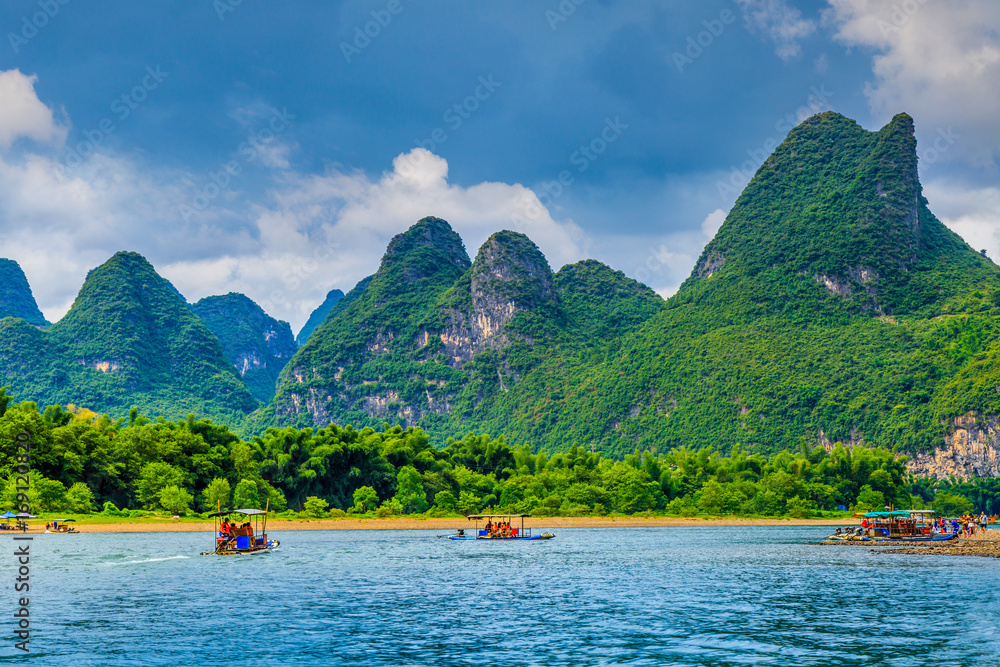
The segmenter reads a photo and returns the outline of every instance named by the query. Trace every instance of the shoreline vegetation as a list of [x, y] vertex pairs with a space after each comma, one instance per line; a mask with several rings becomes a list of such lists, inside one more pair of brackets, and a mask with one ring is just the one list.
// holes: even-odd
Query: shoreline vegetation
[[[4, 478], [0, 507], [25, 507], [45, 518], [75, 518], [79, 524], [125, 523], [157, 515], [195, 522], [220, 507], [269, 509], [274, 520], [363, 520], [370, 517], [420, 521], [489, 513], [571, 518], [664, 517], [663, 521], [717, 517], [745, 520], [828, 519], [838, 524], [854, 513], [882, 509], [885, 505], [918, 509], [930, 506], [941, 516], [955, 516], [984, 510], [991, 515], [1000, 511], [1000, 478], [967, 482], [913, 478], [906, 471], [906, 457], [890, 449], [855, 446], [811, 447], [804, 439], [797, 450], [766, 454], [737, 448], [723, 454], [712, 446], [638, 450], [620, 459], [568, 442], [565, 450], [550, 454], [523, 443], [509, 445], [502, 436], [468, 434], [437, 449], [421, 428], [384, 425], [381, 431], [332, 424], [324, 428], [270, 428], [262, 435], [244, 441], [226, 426], [192, 416], [182, 421], [150, 420], [133, 407], [128, 416], [117, 419], [70, 405], [40, 408], [31, 401], [16, 403], [0, 388], [0, 473]], [[27, 438], [31, 445], [30, 486], [18, 472], [17, 443]]]

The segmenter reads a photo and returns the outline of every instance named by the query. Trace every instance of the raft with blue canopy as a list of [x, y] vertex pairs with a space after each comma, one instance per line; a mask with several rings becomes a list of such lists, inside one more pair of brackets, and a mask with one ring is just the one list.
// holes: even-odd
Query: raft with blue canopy
[[[524, 519], [530, 515], [518, 514], [475, 514], [467, 515], [467, 519], [475, 522], [474, 530], [471, 535], [467, 535], [464, 529], [459, 529], [456, 535], [449, 535], [448, 538], [452, 540], [496, 540], [505, 541], [518, 540], [522, 541], [535, 540], [546, 540], [554, 538], [555, 534], [545, 533], [538, 535], [533, 535], [530, 528], [524, 528]], [[515, 528], [511, 522], [514, 519], [520, 519], [520, 526]], [[480, 530], [479, 523], [484, 520], [487, 522], [484, 528]]]
[[912, 509], [869, 512], [863, 515], [864, 519], [862, 523], [864, 534], [860, 541], [887, 542], [935, 542], [955, 539], [957, 535], [950, 533], [935, 533], [933, 529], [933, 510], [916, 510]]
[[[213, 533], [215, 540], [215, 550], [208, 552], [203, 551], [201, 555], [248, 555], [266, 553], [277, 549], [281, 543], [277, 540], [269, 539], [266, 532], [268, 509], [245, 508], [221, 510], [208, 514], [213, 520]], [[250, 519], [248, 527], [237, 527], [231, 528], [226, 531], [221, 531], [217, 520], [221, 517], [235, 516]]]

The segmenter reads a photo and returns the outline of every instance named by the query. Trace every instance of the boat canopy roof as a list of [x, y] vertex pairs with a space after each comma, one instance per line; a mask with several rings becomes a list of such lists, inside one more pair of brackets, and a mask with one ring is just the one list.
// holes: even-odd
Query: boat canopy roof
[[902, 517], [910, 517], [910, 511], [894, 511], [890, 512], [886, 511], [884, 512], [871, 512], [864, 514], [864, 517], [869, 518], [879, 518]]
[[481, 519], [504, 518], [525, 518], [531, 516], [524, 514], [475, 514], [471, 515], [467, 515], [467, 519]]
[[240, 514], [249, 516], [266, 515], [268, 512], [264, 510], [256, 509], [232, 509], [230, 510], [224, 510], [210, 513], [208, 516], [213, 517], [223, 516], [233, 514]]

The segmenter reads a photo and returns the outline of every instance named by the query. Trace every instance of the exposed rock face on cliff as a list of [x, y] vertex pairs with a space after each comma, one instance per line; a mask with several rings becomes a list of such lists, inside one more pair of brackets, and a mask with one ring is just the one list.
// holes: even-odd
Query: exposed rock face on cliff
[[16, 261], [6, 259], [0, 259], [0, 319], [7, 317], [14, 317], [23, 319], [30, 324], [37, 327], [45, 327], [49, 324], [45, 319], [38, 307], [26, 278], [21, 268]]
[[231, 293], [224, 295], [204, 298], [193, 305], [192, 309], [217, 337], [222, 345], [226, 357], [233, 365], [255, 397], [264, 402], [270, 401], [274, 394], [276, 380], [281, 370], [298, 349], [288, 323], [276, 320], [265, 313], [261, 307], [243, 294]]
[[917, 476], [927, 476], [942, 479], [954, 477], [964, 480], [977, 477], [1000, 477], [1000, 418], [993, 416], [977, 420], [973, 412], [954, 419], [951, 432], [945, 436], [945, 444], [931, 451], [911, 454], [907, 467], [908, 471]]
[[440, 318], [444, 330], [424, 333], [428, 340], [431, 335], [438, 335], [453, 366], [460, 366], [485, 349], [500, 349], [510, 342], [502, 331], [519, 312], [547, 309], [555, 312], [558, 302], [553, 283], [553, 274], [545, 258], [536, 246], [523, 234], [503, 230], [491, 236], [480, 249], [472, 266], [467, 283], [463, 281], [454, 288], [456, 292], [443, 309]]

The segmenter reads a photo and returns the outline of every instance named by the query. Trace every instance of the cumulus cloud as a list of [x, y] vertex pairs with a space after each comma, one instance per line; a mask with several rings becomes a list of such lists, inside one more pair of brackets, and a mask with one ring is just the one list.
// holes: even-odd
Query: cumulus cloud
[[707, 243], [712, 240], [725, 220], [728, 211], [716, 209], [704, 217], [700, 224], [686, 212], [674, 225], [664, 225], [663, 229], [680, 228], [674, 231], [651, 235], [627, 234], [607, 234], [594, 239], [595, 254], [614, 268], [623, 271], [629, 276], [651, 287], [664, 298], [668, 298], [677, 292], [680, 286], [690, 275], [697, 260]]
[[54, 120], [52, 112], [37, 96], [34, 87], [37, 77], [24, 75], [18, 69], [0, 71], [0, 149], [7, 149], [17, 138], [26, 137], [42, 143], [57, 144], [65, 139], [67, 128], [59, 124]]
[[828, 0], [830, 6], [824, 13], [824, 21], [835, 29], [835, 38], [847, 46], [871, 48], [875, 51], [872, 63], [874, 79], [865, 89], [873, 111], [885, 118], [901, 111], [907, 111], [918, 120], [918, 132], [932, 140], [939, 130], [949, 131], [967, 138], [976, 137], [975, 141], [961, 140], [941, 159], [950, 160], [957, 156], [974, 165], [992, 165], [1000, 148], [1000, 126], [996, 122], [1000, 109], [1000, 5], [993, 0]]
[[488, 235], [505, 228], [522, 231], [538, 244], [555, 268], [587, 256], [588, 238], [571, 220], [555, 220], [533, 191], [523, 185], [485, 182], [465, 188], [448, 182], [448, 162], [422, 148], [397, 156], [390, 169], [376, 178], [360, 172], [334, 168], [322, 174], [302, 174], [289, 167], [294, 144], [268, 145], [255, 162], [264, 170], [263, 182], [233, 178], [207, 206], [192, 210], [192, 199], [210, 180], [208, 176], [153, 167], [126, 156], [95, 151], [71, 169], [58, 162], [65, 130], [53, 123], [51, 113], [33, 94], [33, 79], [16, 72], [0, 72], [0, 87], [25, 94], [0, 96], [0, 138], [6, 137], [8, 149], [16, 137], [26, 136], [51, 144], [0, 153], [0, 254], [22, 264], [45, 316], [54, 322], [68, 310], [87, 272], [118, 250], [135, 250], [145, 255], [191, 301], [213, 294], [239, 290], [263, 305], [270, 314], [300, 326], [332, 287], [349, 290], [357, 281], [375, 271], [389, 239], [429, 214], [447, 219], [463, 238], [472, 256]]
[[335, 169], [321, 175], [285, 174], [271, 191], [267, 201], [254, 207], [252, 223], [259, 245], [255, 252], [192, 260], [184, 259], [164, 265], [161, 270], [186, 294], [200, 295], [238, 288], [262, 303], [269, 312], [276, 313], [300, 325], [331, 287], [349, 290], [357, 281], [375, 271], [388, 241], [423, 217], [433, 215], [447, 220], [464, 239], [471, 256], [489, 235], [502, 229], [514, 229], [528, 235], [541, 249], [554, 268], [587, 256], [588, 238], [572, 221], [556, 221], [531, 190], [519, 184], [483, 183], [464, 188], [447, 182], [448, 162], [420, 147], [395, 158], [392, 169], [374, 179], [363, 173]]
[[747, 26], [752, 30], [758, 30], [774, 42], [777, 55], [787, 61], [801, 54], [800, 40], [812, 34], [817, 29], [815, 22], [804, 18], [798, 9], [789, 5], [786, 0], [736, 0], [745, 18]]
[[707, 240], [712, 240], [724, 222], [728, 212], [721, 209], [717, 209], [706, 216], [701, 225], [701, 230]]

